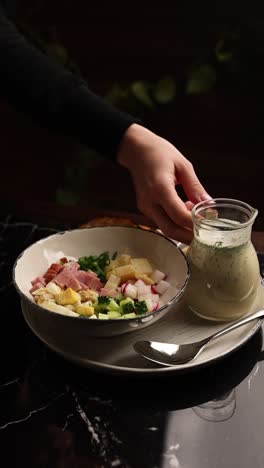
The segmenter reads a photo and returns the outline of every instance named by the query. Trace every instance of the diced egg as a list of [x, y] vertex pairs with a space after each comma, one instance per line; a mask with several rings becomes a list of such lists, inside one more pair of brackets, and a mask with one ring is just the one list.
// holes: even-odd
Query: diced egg
[[46, 286], [46, 289], [48, 293], [54, 295], [54, 296], [60, 294], [62, 290], [61, 289], [58, 285], [53, 282], [49, 282]]
[[59, 313], [59, 314], [77, 317], [80, 316], [74, 312], [69, 310], [65, 307], [59, 305], [54, 302], [50, 301], [45, 301], [40, 305], [44, 308], [49, 310], [53, 312]]

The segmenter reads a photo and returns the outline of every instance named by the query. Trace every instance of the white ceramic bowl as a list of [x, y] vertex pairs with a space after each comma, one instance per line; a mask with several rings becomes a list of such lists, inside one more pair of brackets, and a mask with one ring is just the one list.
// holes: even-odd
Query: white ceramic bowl
[[[85, 343], [92, 337], [112, 336], [130, 332], [148, 326], [164, 316], [173, 305], [181, 296], [186, 286], [189, 276], [188, 264], [184, 255], [174, 242], [158, 233], [134, 227], [126, 227], [112, 226], [110, 227], [93, 227], [68, 231], [52, 235], [35, 243], [25, 250], [18, 258], [14, 267], [13, 274], [14, 283], [21, 297], [22, 312], [27, 323], [34, 333], [50, 347], [62, 353], [67, 350], [67, 343], [76, 343], [76, 348], [85, 347]], [[153, 266], [165, 272], [171, 285], [169, 289], [161, 296], [160, 307], [155, 311], [137, 318], [129, 319], [95, 320], [61, 315], [45, 309], [35, 303], [29, 291], [32, 279], [43, 274], [52, 263], [62, 257], [78, 257], [88, 255], [96, 255], [108, 250], [111, 256], [114, 252], [128, 253], [135, 257], [143, 256], [149, 259]]]

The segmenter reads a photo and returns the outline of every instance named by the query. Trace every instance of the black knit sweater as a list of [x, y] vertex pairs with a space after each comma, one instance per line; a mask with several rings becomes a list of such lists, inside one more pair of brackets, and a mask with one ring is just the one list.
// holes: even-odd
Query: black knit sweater
[[136, 121], [133, 117], [114, 108], [103, 99], [91, 92], [84, 81], [71, 73], [30, 44], [16, 28], [11, 20], [7, 18], [5, 8], [0, 6], [0, 97], [6, 100], [17, 109], [31, 115], [34, 121], [46, 127], [74, 137], [82, 143], [111, 158], [115, 158], [122, 137], [129, 126]]

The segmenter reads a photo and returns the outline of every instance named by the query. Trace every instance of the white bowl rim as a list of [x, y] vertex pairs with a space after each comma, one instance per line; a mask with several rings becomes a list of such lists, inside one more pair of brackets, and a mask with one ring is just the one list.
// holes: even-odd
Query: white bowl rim
[[[174, 302], [180, 298], [185, 290], [190, 277], [190, 270], [188, 261], [184, 253], [172, 239], [155, 230], [142, 228], [139, 226], [111, 225], [113, 226], [97, 225], [99, 226], [90, 226], [83, 228], [75, 228], [62, 231], [59, 231], [44, 238], [40, 239], [29, 246], [20, 253], [16, 259], [12, 271], [12, 281], [17, 292], [27, 302], [35, 306], [43, 312], [54, 315], [56, 313], [42, 307], [27, 297], [19, 287], [15, 279], [15, 274], [17, 263], [23, 256], [27, 250], [28, 250], [34, 245], [41, 243], [47, 239], [68, 233], [78, 231], [88, 231], [92, 229], [105, 228], [112, 228], [110, 229], [119, 228], [140, 230], [146, 233], [150, 233], [163, 238], [172, 244], [182, 255], [187, 269], [186, 277], [184, 283], [175, 296], [171, 300], [154, 311], [143, 314], [139, 317], [130, 318], [125, 320], [125, 323], [136, 322], [148, 317], [158, 315], [163, 310], [168, 307]], [[120, 318], [113, 319], [89, 321], [89, 318], [82, 316], [78, 317], [60, 314], [57, 315], [69, 320], [74, 320], [79, 319], [88, 321], [87, 322], [108, 324], [109, 323], [123, 323], [124, 319], [118, 319]]]

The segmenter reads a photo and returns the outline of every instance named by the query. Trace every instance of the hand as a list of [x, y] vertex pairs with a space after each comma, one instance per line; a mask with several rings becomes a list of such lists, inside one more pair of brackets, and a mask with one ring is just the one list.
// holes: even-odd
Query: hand
[[[211, 198], [206, 192], [197, 177], [192, 165], [172, 144], [143, 127], [137, 124], [133, 124], [127, 130], [122, 140], [117, 157], [118, 162], [129, 170], [133, 180], [139, 210], [150, 219], [154, 221], [164, 234], [181, 242], [189, 243], [193, 238], [191, 210], [194, 204]], [[176, 188], [177, 184], [181, 184], [189, 200], [184, 203], [177, 193]]]

